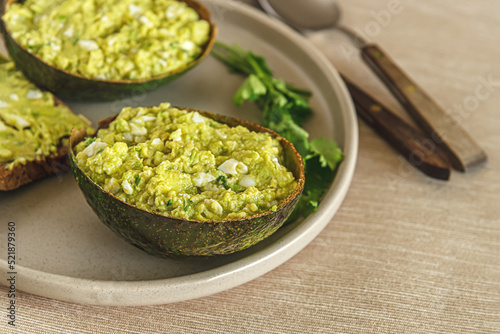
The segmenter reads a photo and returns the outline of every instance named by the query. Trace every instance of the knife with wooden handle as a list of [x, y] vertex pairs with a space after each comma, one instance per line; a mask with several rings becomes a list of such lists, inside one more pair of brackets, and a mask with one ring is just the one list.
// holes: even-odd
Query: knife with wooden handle
[[486, 162], [488, 157], [483, 150], [455, 120], [454, 120], [426, 93], [397, 66], [394, 61], [387, 56], [377, 44], [367, 44], [361, 48], [362, 57], [365, 61], [380, 78], [389, 89], [415, 120], [422, 130], [440, 146], [449, 156], [455, 169], [465, 172]]
[[447, 156], [440, 149], [430, 138], [404, 121], [390, 110], [344, 77], [343, 78], [350, 92], [356, 107], [357, 113], [390, 144], [415, 167], [427, 175], [434, 178], [442, 180], [449, 180], [451, 172], [451, 163]]

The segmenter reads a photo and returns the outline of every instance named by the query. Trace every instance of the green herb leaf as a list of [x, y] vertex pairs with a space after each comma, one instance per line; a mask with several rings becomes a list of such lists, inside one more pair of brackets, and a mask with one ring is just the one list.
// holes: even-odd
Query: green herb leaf
[[96, 138], [94, 137], [86, 137], [84, 143], [85, 141], [85, 145], [86, 147], [88, 146], [96, 140]]
[[140, 182], [141, 179], [140, 174], [138, 174], [135, 179], [135, 185], [138, 186]]
[[183, 207], [184, 211], [188, 211], [190, 207], [192, 202], [190, 200], [189, 203], [188, 202], [187, 204], [185, 199], [183, 199]]
[[335, 170], [337, 166], [342, 160], [343, 155], [342, 152], [335, 142], [330, 139], [316, 138], [310, 142], [310, 149], [314, 154], [314, 156], [319, 156], [319, 160], [323, 168], [328, 166], [331, 170]]
[[217, 177], [216, 181], [218, 184], [222, 184], [225, 189], [228, 190], [230, 189], [229, 185], [227, 183], [227, 179], [225, 175], [221, 175]]
[[267, 94], [267, 88], [257, 76], [251, 73], [248, 77], [240, 87], [234, 96], [233, 101], [235, 105], [240, 106], [243, 104], [244, 100], [254, 101], [263, 95]]
[[306, 157], [309, 152], [309, 144], [308, 140], [309, 134], [305, 130], [295, 123], [289, 114], [279, 112], [275, 115], [280, 115], [281, 119], [276, 118], [276, 119], [272, 121], [266, 122], [266, 126], [274, 131], [275, 131], [294, 144], [295, 147], [299, 153], [302, 157]]

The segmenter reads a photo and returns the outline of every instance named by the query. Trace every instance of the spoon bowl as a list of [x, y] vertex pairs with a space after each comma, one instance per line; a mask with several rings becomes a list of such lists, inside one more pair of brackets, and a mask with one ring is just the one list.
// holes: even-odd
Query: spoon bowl
[[361, 36], [352, 30], [340, 24], [341, 14], [341, 10], [335, 0], [312, 0], [308, 1], [298, 0], [289, 0], [285, 2], [281, 0], [258, 0], [259, 5], [267, 14], [276, 18], [284, 22], [301, 33], [305, 31], [315, 31], [334, 28], [349, 36], [354, 43], [360, 48], [368, 44]]
[[261, 7], [270, 15], [280, 18], [288, 24], [298, 30], [319, 30], [336, 26], [340, 20], [341, 12], [335, 0], [311, 0], [307, 1], [299, 0], [287, 0], [286, 2], [281, 0], [258, 0]]

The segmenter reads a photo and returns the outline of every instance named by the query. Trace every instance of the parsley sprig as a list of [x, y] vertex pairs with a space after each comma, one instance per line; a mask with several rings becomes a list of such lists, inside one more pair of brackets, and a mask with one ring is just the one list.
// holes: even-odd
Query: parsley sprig
[[309, 101], [312, 92], [296, 87], [280, 78], [275, 78], [264, 57], [245, 50], [236, 44], [230, 45], [217, 41], [212, 54], [226, 65], [231, 72], [243, 74], [246, 78], [233, 97], [233, 101], [236, 106], [241, 106], [245, 100], [256, 102], [262, 112], [263, 125], [278, 133], [294, 144], [295, 147], [302, 157], [306, 167], [306, 180], [303, 194], [291, 218], [294, 219], [301, 215], [306, 217], [317, 209], [321, 197], [333, 180], [335, 171], [343, 156], [341, 150], [332, 139], [317, 138], [309, 141], [309, 134], [301, 125], [312, 113]]

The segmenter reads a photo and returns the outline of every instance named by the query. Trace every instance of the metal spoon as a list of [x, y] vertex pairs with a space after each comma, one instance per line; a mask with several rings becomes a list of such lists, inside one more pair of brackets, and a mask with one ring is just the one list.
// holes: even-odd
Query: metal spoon
[[280, 19], [299, 31], [308, 30], [319, 30], [327, 28], [336, 28], [350, 37], [356, 46], [360, 48], [362, 58], [379, 77], [415, 120], [426, 134], [447, 153], [451, 160], [455, 169], [462, 171], [466, 171], [487, 161], [487, 156], [481, 148], [466, 132], [457, 122], [453, 121], [447, 113], [405, 73], [383, 51], [378, 45], [366, 41], [355, 32], [339, 24], [341, 12], [335, 0], [258, 0], [260, 5], [268, 14]]

